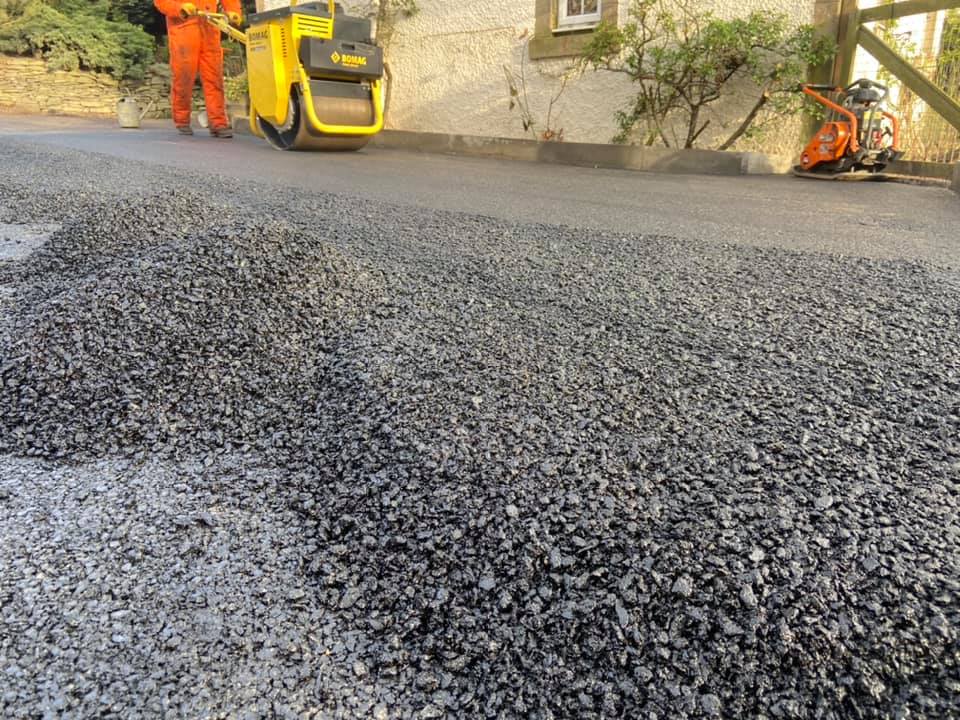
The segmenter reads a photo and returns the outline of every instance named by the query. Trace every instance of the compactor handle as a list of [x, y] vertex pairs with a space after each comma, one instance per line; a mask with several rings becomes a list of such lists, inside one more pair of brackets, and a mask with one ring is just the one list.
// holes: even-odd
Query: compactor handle
[[[335, 0], [328, 0], [328, 12], [331, 18], [335, 16], [336, 6]], [[292, 7], [296, 6], [299, 2], [299, 0], [291, 0], [290, 5]]]
[[[333, 18], [335, 14], [336, 6], [335, 0], [327, 0], [328, 12], [331, 18]], [[298, 4], [298, 0], [291, 0], [290, 6], [292, 7]]]
[[858, 140], [859, 134], [859, 123], [857, 117], [847, 108], [840, 105], [821, 94], [824, 91], [831, 91], [844, 92], [843, 88], [838, 88], [828, 85], [803, 84], [801, 87], [802, 92], [812, 98], [817, 102], [833, 111], [846, 119], [850, 125], [850, 150], [855, 153], [861, 148]]
[[828, 84], [822, 84], [802, 83], [798, 86], [798, 90], [802, 92], [806, 89], [823, 92], [830, 92], [831, 91], [842, 92], [843, 88]]
[[888, 87], [879, 82], [871, 79], [862, 78], [849, 85], [844, 91], [848, 93], [858, 88], [876, 88], [888, 93]]
[[203, 11], [199, 11], [197, 15], [214, 26], [222, 32], [241, 44], [246, 45], [247, 41], [247, 37], [245, 33], [233, 27], [230, 23], [226, 15], [221, 13], [212, 13]]
[[328, 0], [328, 11], [332, 19], [334, 17], [336, 9], [336, 5], [335, 0]]
[[889, 90], [887, 86], [879, 82], [863, 78], [865, 79], [860, 79], [853, 83], [844, 90], [845, 94], [849, 94], [853, 91], [859, 88], [867, 89], [871, 88], [875, 88], [882, 91], [882, 95], [879, 102], [881, 103], [885, 102], [889, 95]]

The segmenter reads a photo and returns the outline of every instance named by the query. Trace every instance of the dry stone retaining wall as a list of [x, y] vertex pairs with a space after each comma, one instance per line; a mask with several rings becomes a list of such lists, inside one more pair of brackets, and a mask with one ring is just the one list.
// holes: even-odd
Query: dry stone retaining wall
[[[0, 55], [0, 108], [10, 108], [26, 112], [74, 115], [115, 116], [117, 100], [126, 92], [119, 82], [110, 75], [85, 71], [51, 71], [40, 58]], [[147, 117], [160, 118], [170, 117], [170, 70], [166, 64], [156, 64], [150, 67], [144, 82], [130, 89], [144, 108], [152, 101]], [[201, 96], [198, 88], [195, 95], [195, 105]]]

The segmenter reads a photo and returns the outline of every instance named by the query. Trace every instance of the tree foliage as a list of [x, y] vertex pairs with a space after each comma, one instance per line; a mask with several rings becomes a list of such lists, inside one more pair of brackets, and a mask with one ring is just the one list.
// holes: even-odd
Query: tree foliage
[[791, 27], [783, 15], [755, 12], [746, 17], [725, 20], [700, 10], [689, 0], [632, 0], [628, 22], [621, 26], [601, 24], [583, 53], [583, 63], [596, 69], [626, 74], [636, 84], [636, 94], [627, 107], [616, 114], [619, 131], [614, 141], [690, 148], [696, 146], [713, 120], [707, 116], [714, 105], [736, 92], [750, 92], [753, 98], [749, 113], [718, 148], [727, 149], [740, 138], [757, 133], [758, 119], [779, 117], [801, 109], [802, 103], [795, 90], [810, 66], [824, 62], [836, 51], [833, 42], [818, 36], [812, 26]]
[[107, 18], [114, 21], [125, 22], [142, 27], [148, 33], [156, 38], [162, 37], [166, 31], [164, 16], [154, 7], [152, 0], [110, 0]]
[[947, 13], [943, 27], [940, 52], [937, 59], [937, 76], [945, 90], [953, 97], [960, 97], [960, 10], [952, 10]]
[[52, 69], [71, 70], [80, 68], [108, 73], [121, 80], [140, 80], [153, 58], [154, 40], [150, 35], [123, 15], [118, 3], [107, 0], [0, 0], [0, 52], [15, 54], [33, 54], [43, 57]]

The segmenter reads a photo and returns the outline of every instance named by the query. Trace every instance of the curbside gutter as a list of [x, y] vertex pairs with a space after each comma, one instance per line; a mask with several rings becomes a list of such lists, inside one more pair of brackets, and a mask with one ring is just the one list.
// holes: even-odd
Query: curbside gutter
[[886, 168], [886, 172], [894, 174], [914, 177], [944, 180], [948, 183], [953, 178], [954, 164], [945, 163], [905, 160], [896, 160]]

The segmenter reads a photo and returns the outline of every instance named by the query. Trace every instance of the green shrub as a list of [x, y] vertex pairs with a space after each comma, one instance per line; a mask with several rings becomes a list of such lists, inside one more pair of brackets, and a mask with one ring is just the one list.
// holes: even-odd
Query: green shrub
[[718, 147], [726, 150], [738, 139], [756, 132], [760, 118], [771, 119], [800, 111], [803, 104], [795, 91], [798, 83], [805, 78], [808, 66], [821, 64], [836, 51], [833, 42], [817, 36], [812, 26], [791, 27], [784, 16], [757, 11], [746, 17], [724, 20], [703, 11], [692, 0], [631, 0], [629, 19], [622, 27], [601, 24], [583, 53], [583, 62], [595, 69], [623, 73], [635, 83], [636, 95], [616, 117], [619, 127], [615, 142], [638, 142], [688, 148], [696, 146], [712, 122], [707, 116], [712, 105], [737, 92], [751, 91], [755, 99], [746, 117]]
[[224, 89], [226, 100], [233, 102], [241, 102], [246, 99], [248, 91], [248, 83], [246, 71], [238, 75], [225, 77], [224, 82]]
[[108, 73], [120, 80], [134, 81], [142, 79], [154, 56], [154, 39], [142, 29], [128, 22], [106, 19], [110, 9], [108, 1], [84, 2], [80, 0], [62, 0], [58, 2], [44, 2], [40, 0], [0, 0], [0, 52], [16, 54], [33, 54], [43, 57], [51, 69], [66, 70], [83, 69]]

